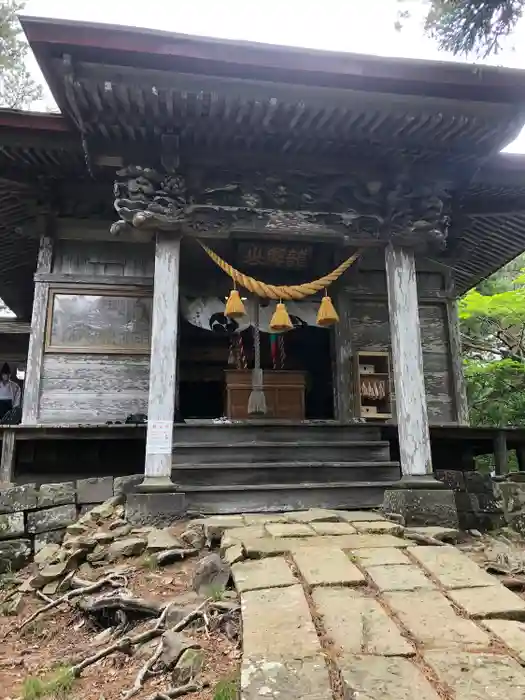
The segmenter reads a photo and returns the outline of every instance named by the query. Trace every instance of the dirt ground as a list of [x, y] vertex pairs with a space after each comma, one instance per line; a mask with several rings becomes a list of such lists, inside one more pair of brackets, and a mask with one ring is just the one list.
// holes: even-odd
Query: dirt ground
[[[70, 665], [100, 648], [91, 645], [96, 634], [100, 632], [80, 611], [64, 606], [46, 613], [19, 632], [15, 629], [38, 608], [46, 604], [33, 593], [25, 593], [21, 610], [17, 616], [0, 616], [0, 697], [4, 700], [21, 700], [23, 681], [30, 676], [45, 677], [60, 665]], [[123, 692], [132, 687], [138, 670], [143, 666], [147, 657], [138, 658], [116, 653], [87, 668], [62, 700], [121, 700]], [[158, 569], [153, 569], [142, 559], [128, 559], [124, 562], [135, 569], [128, 577], [130, 589], [135, 596], [164, 602], [191, 589], [191, 578], [198, 561], [197, 557]], [[205, 690], [185, 696], [194, 700], [212, 700], [217, 697], [215, 690], [218, 683], [237, 679], [240, 653], [237, 645], [222, 634], [190, 627], [184, 632], [203, 647], [206, 659], [205, 666], [198, 679], [210, 683]], [[170, 684], [168, 674], [147, 681], [143, 690], [134, 697], [138, 700], [145, 700], [157, 691], [166, 691]], [[3, 587], [0, 591], [0, 601], [8, 591], [9, 578], [4, 578]], [[29, 570], [16, 573], [16, 579], [23, 579], [29, 574]], [[113, 565], [100, 569], [101, 575]], [[37, 700], [32, 697], [23, 700]]]

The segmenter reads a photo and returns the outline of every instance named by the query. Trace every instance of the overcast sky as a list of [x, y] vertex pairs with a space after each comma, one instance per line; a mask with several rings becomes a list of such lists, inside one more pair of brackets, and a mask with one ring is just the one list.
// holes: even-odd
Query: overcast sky
[[[412, 9], [413, 16], [400, 33], [395, 28], [396, 14], [399, 6], [396, 0], [223, 0], [92, 0], [83, 3], [78, 0], [29, 0], [24, 13], [33, 15], [137, 26], [198, 35], [247, 40], [303, 47], [374, 54], [384, 56], [429, 59], [460, 60], [438, 51], [434, 43], [424, 35], [422, 25], [422, 1], [404, 1]], [[504, 52], [484, 63], [525, 69], [525, 22], [521, 22]], [[525, 154], [525, 130], [508, 150]], [[36, 66], [32, 63], [32, 68], [37, 72]]]

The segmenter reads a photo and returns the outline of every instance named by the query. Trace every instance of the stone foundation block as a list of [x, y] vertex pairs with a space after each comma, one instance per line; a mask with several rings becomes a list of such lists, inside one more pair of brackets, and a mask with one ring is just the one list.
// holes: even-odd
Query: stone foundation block
[[505, 481], [503, 482], [494, 482], [494, 492], [497, 502], [501, 505], [507, 524], [519, 533], [525, 535], [525, 483]]
[[0, 515], [0, 540], [14, 538], [23, 536], [25, 531], [24, 514], [23, 512], [17, 512]]
[[79, 480], [76, 482], [77, 490], [77, 502], [79, 505], [88, 504], [96, 504], [101, 503], [113, 497], [113, 477], [98, 477]]
[[130, 493], [127, 497], [125, 517], [130, 523], [159, 526], [165, 526], [183, 517], [186, 511], [186, 500], [184, 492], [171, 492]]
[[27, 539], [8, 540], [0, 542], [0, 574], [18, 570], [24, 567], [28, 562], [32, 554], [31, 541]]
[[493, 495], [493, 482], [491, 477], [489, 474], [485, 474], [475, 471], [471, 471], [467, 472], [464, 472], [464, 480], [467, 491], [471, 493]]
[[384, 512], [402, 515], [407, 526], [438, 525], [454, 528], [458, 528], [458, 515], [453, 492], [447, 489], [428, 489], [418, 488], [414, 489], [405, 488], [386, 489], [382, 507]]
[[39, 489], [37, 497], [37, 507], [41, 508], [75, 504], [76, 500], [76, 494], [75, 485], [73, 481], [69, 482], [42, 484]]
[[62, 544], [66, 531], [65, 529], [62, 529], [41, 533], [35, 536], [34, 541], [34, 549], [35, 553], [36, 553], [45, 547], [50, 544]]
[[135, 474], [133, 475], [128, 475], [114, 478], [113, 493], [115, 496], [126, 495], [136, 490], [136, 486], [142, 483], [144, 479], [144, 474]]
[[27, 532], [33, 534], [63, 529], [77, 520], [77, 511], [75, 505], [64, 505], [33, 512], [27, 514]]
[[477, 495], [469, 493], [463, 492], [454, 492], [454, 498], [456, 507], [458, 511], [473, 512], [477, 512], [479, 509], [479, 503]]
[[11, 513], [28, 509], [32, 509], [37, 507], [37, 492], [35, 483], [31, 483], [18, 486], [10, 487], [0, 492], [0, 513]]

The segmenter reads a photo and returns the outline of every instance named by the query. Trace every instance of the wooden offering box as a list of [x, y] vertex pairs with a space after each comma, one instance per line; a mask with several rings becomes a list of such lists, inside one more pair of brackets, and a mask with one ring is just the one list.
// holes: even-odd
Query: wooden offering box
[[[264, 370], [263, 375], [263, 381], [267, 407], [267, 413], [262, 417], [267, 418], [294, 420], [303, 420], [305, 416], [305, 376], [303, 372], [297, 371], [286, 371]], [[250, 370], [227, 370], [225, 374], [226, 380], [226, 417], [233, 419], [241, 419], [255, 418], [248, 414], [248, 402], [252, 387], [251, 383], [252, 377]]]

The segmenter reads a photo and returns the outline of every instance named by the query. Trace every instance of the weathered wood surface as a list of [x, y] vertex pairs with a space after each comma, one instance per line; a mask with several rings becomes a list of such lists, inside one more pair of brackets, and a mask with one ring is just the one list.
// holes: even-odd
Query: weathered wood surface
[[0, 482], [9, 483], [13, 481], [15, 461], [15, 452], [16, 438], [15, 431], [7, 429], [3, 431], [2, 442], [2, 448], [0, 462]]
[[163, 233], [157, 233], [155, 260], [155, 271], [149, 387], [148, 414], [148, 432], [145, 469], [145, 483], [169, 483], [172, 469], [172, 456], [173, 430], [170, 433], [169, 453], [156, 454], [152, 445], [152, 424], [156, 422], [169, 422], [173, 425], [175, 404], [178, 332], [179, 276], [180, 254], [180, 239]]
[[[91, 277], [116, 277], [153, 278], [154, 266], [154, 245], [123, 243], [112, 241], [103, 242], [97, 241], [77, 241], [63, 240], [58, 242], [52, 270], [53, 274], [84, 275]], [[36, 270], [40, 273], [45, 271]]]
[[142, 287], [147, 287], [153, 289], [153, 277], [143, 277], [108, 275], [91, 275], [63, 273], [36, 273], [34, 277], [35, 282], [47, 282], [55, 284], [68, 284], [66, 285], [78, 284], [94, 286], [105, 285], [111, 286]]
[[124, 420], [130, 413], [146, 413], [148, 400], [149, 356], [127, 356], [74, 354], [68, 355], [46, 354], [43, 361], [39, 420], [43, 423], [100, 423], [109, 420]]
[[354, 416], [355, 410], [354, 403], [353, 346], [351, 332], [351, 304], [350, 297], [347, 291], [343, 289], [339, 289], [334, 300], [340, 319], [339, 323], [334, 327], [334, 400], [334, 410], [336, 419], [343, 423], [349, 422]]
[[507, 437], [504, 430], [499, 430], [494, 437], [494, 453], [495, 471], [498, 476], [508, 472], [508, 452]]
[[454, 403], [457, 423], [461, 425], [469, 425], [469, 419], [467, 393], [463, 367], [463, 362], [457, 302], [457, 300], [449, 300], [447, 304], [447, 315], [449, 342], [451, 362], [451, 370], [452, 386], [454, 397]]
[[[38, 413], [41, 373], [45, 335], [47, 306], [49, 290], [49, 283], [40, 282], [35, 284], [30, 337], [29, 341], [27, 365], [24, 386], [24, 392], [22, 410], [22, 423], [33, 424], [38, 421]], [[53, 239], [49, 236], [41, 236], [40, 245], [37, 263], [37, 273], [48, 273], [52, 270], [53, 254]]]
[[401, 464], [403, 476], [422, 476], [432, 472], [431, 452], [425, 390], [423, 363], [414, 255], [412, 251], [390, 245], [385, 249], [385, 255], [391, 335], [393, 369]]

